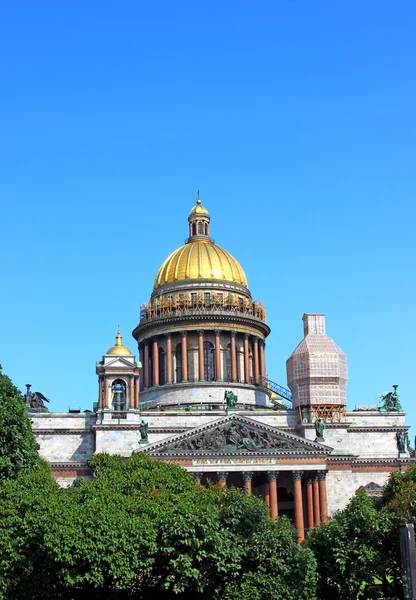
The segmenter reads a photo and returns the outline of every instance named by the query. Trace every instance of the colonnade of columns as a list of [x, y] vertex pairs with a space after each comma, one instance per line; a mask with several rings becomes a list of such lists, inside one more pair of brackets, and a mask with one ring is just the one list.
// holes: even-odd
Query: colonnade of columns
[[[99, 389], [98, 398], [98, 409], [111, 408], [112, 399], [111, 386], [115, 379], [113, 375], [110, 376], [106, 375], [100, 375], [98, 379], [98, 385]], [[126, 403], [128, 400], [128, 405], [124, 408], [139, 409], [139, 379], [133, 375], [128, 375], [117, 377], [117, 379], [122, 379], [126, 385]]]
[[[146, 389], [152, 385], [157, 386], [165, 383], [160, 381], [159, 346], [162, 339], [166, 352], [166, 383], [171, 384], [174, 383], [173, 370], [173, 359], [172, 334], [168, 333], [144, 340], [140, 345], [140, 354], [143, 370], [141, 381], [141, 389]], [[204, 351], [205, 331], [201, 329], [196, 331], [189, 332], [185, 330], [180, 332], [181, 356], [181, 381], [177, 383], [189, 381], [189, 376], [200, 381], [205, 381], [205, 360]], [[263, 339], [244, 333], [243, 338], [243, 372], [242, 382], [247, 384], [251, 383], [258, 385], [266, 375], [265, 344]], [[221, 344], [221, 335], [225, 333], [218, 329], [214, 329], [214, 358], [215, 380], [221, 382], [221, 359], [224, 348]], [[191, 332], [197, 334], [198, 369], [194, 374], [189, 374], [188, 349], [188, 336]], [[236, 336], [239, 332], [232, 329], [229, 333], [229, 340], [231, 359], [231, 382], [238, 382], [237, 352]], [[250, 368], [250, 345], [251, 347], [252, 368]], [[162, 359], [165, 360], [165, 354]]]
[[[305, 536], [305, 526], [310, 529], [322, 522], [327, 522], [328, 514], [326, 480], [327, 471], [323, 470], [317, 471], [308, 471], [292, 470], [293, 487], [294, 523], [297, 530], [299, 543], [303, 541]], [[259, 486], [259, 494], [268, 506], [271, 518], [275, 519], [279, 514], [278, 481], [279, 471], [267, 471], [267, 481]], [[252, 479], [256, 473], [244, 470], [241, 474], [243, 486], [248, 494], [253, 494]], [[217, 481], [222, 487], [226, 487], [229, 472], [221, 471], [217, 473]], [[196, 481], [201, 481], [204, 474], [200, 471], [194, 474]]]

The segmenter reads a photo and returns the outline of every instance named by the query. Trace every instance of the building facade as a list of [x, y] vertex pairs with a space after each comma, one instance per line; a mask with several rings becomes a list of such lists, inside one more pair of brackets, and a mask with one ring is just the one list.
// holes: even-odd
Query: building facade
[[75, 413], [32, 412], [30, 416], [41, 451], [61, 485], [70, 485], [76, 477], [91, 477], [87, 461], [95, 451], [128, 455], [142, 451], [154, 459], [173, 461], [192, 472], [197, 480], [241, 487], [263, 498], [270, 508], [271, 517], [286, 513], [294, 522], [301, 541], [306, 531], [335, 511], [344, 507], [357, 489], [364, 486], [373, 494], [381, 490], [391, 471], [404, 469], [412, 462], [407, 445], [407, 425], [395, 390], [386, 409], [368, 408], [348, 412], [346, 403], [347, 363], [345, 354], [326, 333], [325, 318], [323, 314], [305, 314], [303, 338], [287, 361], [287, 389], [267, 379], [265, 341], [270, 332], [264, 304], [252, 298], [243, 269], [232, 255], [212, 241], [210, 215], [199, 199], [188, 217], [188, 239], [167, 258], [158, 271], [149, 301], [141, 306], [140, 321], [133, 331], [139, 354], [139, 361], [123, 344], [119, 330], [114, 344], [96, 365], [98, 384], [97, 400], [91, 412]]

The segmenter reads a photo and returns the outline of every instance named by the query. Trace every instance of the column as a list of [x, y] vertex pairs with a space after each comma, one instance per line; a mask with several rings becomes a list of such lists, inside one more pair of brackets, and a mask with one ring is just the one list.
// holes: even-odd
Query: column
[[314, 527], [314, 523], [313, 500], [313, 495], [312, 478], [308, 476], [306, 483], [307, 510], [307, 519], [308, 529], [312, 529]]
[[215, 330], [215, 377], [216, 381], [221, 381], [221, 360], [220, 339], [220, 330]]
[[315, 526], [319, 524], [320, 522], [320, 511], [319, 486], [317, 476], [315, 475], [313, 479], [312, 488], [313, 486], [313, 497], [314, 519], [314, 524]]
[[[135, 406], [135, 383], [134, 376], [131, 376], [130, 379], [129, 401], [129, 404], [128, 409], [133, 409]], [[127, 411], [127, 407], [126, 405], [126, 409]]]
[[139, 407], [139, 380], [137, 376], [135, 379], [135, 408], [138, 409]]
[[304, 521], [303, 512], [302, 489], [301, 480], [303, 472], [301, 471], [293, 471], [293, 476], [294, 502], [295, 522], [295, 526], [297, 530], [298, 539], [298, 543], [301, 543], [304, 539]]
[[108, 408], [108, 383], [107, 378], [104, 374], [103, 380], [104, 386], [104, 408]]
[[103, 381], [101, 376], [99, 376], [98, 379], [99, 390], [98, 403], [98, 408], [101, 409], [102, 409], [103, 402], [102, 385], [102, 381]]
[[265, 345], [264, 340], [260, 340], [259, 348], [260, 358], [260, 375], [262, 378], [266, 378], [265, 356]]
[[250, 495], [252, 494], [252, 479], [253, 473], [251, 472], [242, 472], [242, 476], [244, 484], [244, 488], [246, 492]]
[[326, 523], [328, 518], [327, 496], [326, 483], [326, 479], [327, 471], [318, 471], [319, 498], [320, 502], [320, 516], [322, 523]]
[[264, 493], [264, 500], [266, 504], [269, 508], [270, 510], [270, 487], [269, 482], [265, 482], [263, 487]]
[[253, 383], [258, 385], [259, 381], [259, 357], [258, 338], [254, 336], [253, 341]]
[[236, 382], [237, 380], [237, 368], [236, 347], [236, 333], [235, 331], [231, 331], [230, 350], [231, 348], [231, 378], [232, 382]]
[[243, 345], [244, 351], [244, 382], [249, 384], [250, 380], [250, 373], [249, 352], [249, 336], [248, 334], [244, 334], [244, 347]]
[[167, 363], [166, 367], [167, 371], [167, 384], [171, 384], [173, 380], [172, 367], [172, 342], [171, 335], [169, 332], [166, 336], [166, 359]]
[[217, 475], [217, 480], [221, 488], [222, 487], [226, 487], [227, 480], [228, 476], [228, 472], [218, 472]]
[[149, 356], [149, 342], [147, 339], [144, 343], [144, 387], [147, 388], [149, 387]]
[[158, 340], [156, 339], [154, 340], [153, 341], [153, 385], [158, 387], [159, 383], [159, 355]]
[[204, 358], [204, 331], [202, 330], [198, 330], [198, 359], [199, 377], [199, 381], [204, 381], [205, 377]]
[[268, 475], [270, 492], [270, 515], [272, 519], [276, 519], [278, 515], [278, 504], [277, 483], [277, 479], [279, 472], [277, 471], [268, 471]]
[[187, 344], [187, 333], [186, 331], [182, 331], [181, 353], [182, 359], [182, 382], [187, 382], [188, 380], [188, 367]]

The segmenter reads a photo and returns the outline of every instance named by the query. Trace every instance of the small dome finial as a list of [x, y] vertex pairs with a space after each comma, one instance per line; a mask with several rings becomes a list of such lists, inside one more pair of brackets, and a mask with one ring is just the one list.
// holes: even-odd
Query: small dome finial
[[201, 205], [200, 192], [200, 191], [198, 188], [197, 195], [197, 201], [196, 203], [197, 205]]
[[131, 355], [131, 353], [122, 343], [122, 338], [120, 330], [120, 326], [118, 326], [118, 328], [116, 338], [116, 342], [114, 346], [108, 350], [107, 354], [122, 355]]

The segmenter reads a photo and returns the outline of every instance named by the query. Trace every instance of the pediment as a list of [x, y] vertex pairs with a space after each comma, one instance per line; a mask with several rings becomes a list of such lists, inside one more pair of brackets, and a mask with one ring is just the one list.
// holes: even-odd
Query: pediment
[[238, 416], [233, 414], [208, 423], [189, 431], [149, 445], [143, 451], [155, 457], [194, 456], [269, 455], [300, 455], [325, 456], [331, 454], [332, 448], [306, 439], [271, 426], [266, 425], [247, 417]]
[[116, 356], [112, 359], [106, 360], [104, 365], [106, 369], [109, 368], [114, 369], [119, 368], [126, 369], [126, 368], [130, 369], [135, 366], [134, 360], [131, 359], [134, 357], [127, 357], [127, 358], [120, 356]]

